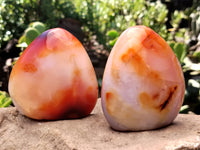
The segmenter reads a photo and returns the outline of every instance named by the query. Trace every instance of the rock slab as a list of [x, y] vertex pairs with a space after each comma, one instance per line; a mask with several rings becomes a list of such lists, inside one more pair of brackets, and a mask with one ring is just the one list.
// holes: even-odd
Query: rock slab
[[179, 114], [178, 116], [172, 124], [164, 128], [159, 129], [150, 131], [134, 132], [118, 132], [111, 129], [105, 119], [101, 109], [100, 98], [97, 104], [91, 115], [87, 117], [82, 119], [70, 120], [48, 121], [38, 121], [30, 119], [20, 114], [15, 107], [3, 108], [0, 109], [0, 150], [72, 150], [145, 150], [200, 150], [200, 116], [196, 115], [187, 115]]

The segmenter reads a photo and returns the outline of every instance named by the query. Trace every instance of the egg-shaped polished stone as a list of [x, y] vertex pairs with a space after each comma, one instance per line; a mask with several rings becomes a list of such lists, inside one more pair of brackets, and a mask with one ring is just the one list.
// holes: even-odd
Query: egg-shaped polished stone
[[9, 92], [15, 105], [20, 111], [20, 112], [29, 117], [35, 119], [53, 120], [62, 119], [80, 118], [89, 115], [95, 106], [98, 95], [98, 86], [96, 77], [93, 66], [87, 53], [81, 43], [69, 32], [60, 28], [54, 28], [44, 32], [29, 45], [17, 61], [12, 70], [9, 81]]
[[178, 60], [171, 48], [158, 34], [151, 29], [145, 26], [135, 26], [129, 28], [122, 33], [112, 49], [108, 59], [103, 77], [101, 95], [103, 112], [108, 122], [113, 129], [123, 131], [135, 131], [156, 129], [170, 124], [178, 114], [183, 101], [185, 90], [184, 78], [182, 70]]

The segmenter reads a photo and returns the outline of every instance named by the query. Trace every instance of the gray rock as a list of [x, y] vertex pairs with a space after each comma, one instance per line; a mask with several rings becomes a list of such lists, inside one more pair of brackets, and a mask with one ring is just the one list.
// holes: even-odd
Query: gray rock
[[133, 149], [140, 150], [160, 150], [169, 150], [173, 149], [180, 150], [187, 150], [200, 150], [200, 116], [196, 115], [187, 115], [179, 114], [175, 121], [171, 125], [164, 128], [159, 129], [151, 131], [135, 132], [118, 132], [111, 129], [103, 116], [99, 99], [97, 104], [94, 110], [91, 115], [87, 117], [82, 119], [70, 120], [48, 121], [40, 121], [32, 120], [22, 115], [17, 111], [15, 107], [5, 108], [0, 108], [0, 150], [135, 150]]

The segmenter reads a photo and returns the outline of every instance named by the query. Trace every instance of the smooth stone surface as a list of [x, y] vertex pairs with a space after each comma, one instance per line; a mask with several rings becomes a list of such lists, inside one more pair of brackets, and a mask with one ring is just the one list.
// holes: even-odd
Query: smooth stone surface
[[94, 110], [91, 115], [85, 118], [81, 119], [71, 120], [49, 121], [40, 121], [32, 120], [22, 115], [17, 111], [15, 107], [4, 108], [0, 108], [0, 150], [46, 150], [44, 149], [53, 150], [135, 150], [156, 150], [178, 150], [182, 149], [187, 150], [196, 150], [200, 149], [200, 116], [196, 115], [187, 115], [179, 114], [175, 121], [171, 125], [164, 128], [159, 129], [150, 131], [136, 132], [118, 132], [111, 129], [105, 119], [101, 109], [100, 98]]

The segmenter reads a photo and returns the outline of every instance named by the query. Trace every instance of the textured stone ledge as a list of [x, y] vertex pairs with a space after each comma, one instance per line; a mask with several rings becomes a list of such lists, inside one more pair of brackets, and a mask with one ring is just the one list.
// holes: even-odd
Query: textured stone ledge
[[118, 132], [111, 129], [103, 116], [99, 99], [97, 104], [94, 110], [91, 115], [83, 119], [71, 120], [49, 121], [38, 121], [32, 120], [23, 116], [17, 111], [15, 107], [5, 108], [0, 108], [0, 150], [69, 150], [135, 150], [133, 149], [140, 150], [160, 150], [172, 150], [177, 150], [182, 149], [187, 150], [196, 150], [200, 149], [200, 116], [196, 115], [187, 115], [179, 114], [174, 123], [167, 127], [156, 130], [151, 131], [135, 132]]

